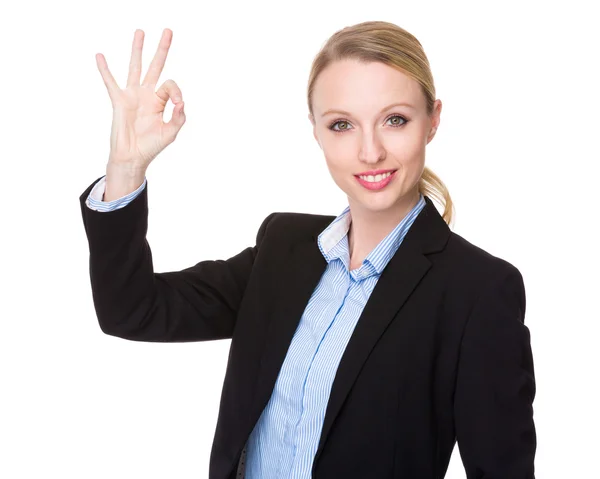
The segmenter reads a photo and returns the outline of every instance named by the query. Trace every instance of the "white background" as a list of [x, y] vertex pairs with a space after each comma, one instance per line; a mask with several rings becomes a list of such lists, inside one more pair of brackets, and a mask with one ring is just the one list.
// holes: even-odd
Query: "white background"
[[[118, 84], [125, 87], [134, 29], [144, 29], [143, 75], [154, 54], [164, 27], [174, 30], [173, 41], [159, 84], [171, 77], [181, 86], [188, 119], [175, 142], [159, 155], [148, 170], [150, 215], [148, 235], [156, 272], [179, 270], [206, 259], [225, 259], [253, 244], [258, 226], [271, 211], [289, 211], [338, 215], [347, 201], [331, 179], [307, 118], [306, 88], [311, 61], [327, 38], [340, 28], [367, 20], [386, 20], [404, 27], [421, 41], [429, 58], [443, 107], [440, 128], [427, 150], [427, 163], [447, 185], [457, 208], [454, 231], [476, 245], [516, 265], [524, 276], [527, 296], [526, 324], [531, 332], [537, 387], [534, 409], [538, 439], [536, 478], [599, 478], [599, 293], [598, 176], [599, 170], [598, 65], [600, 37], [592, 2], [293, 2], [103, 2], [32, 2], [3, 7], [0, 23], [2, 118], [1, 188], [2, 202], [0, 377], [0, 478], [202, 478], [206, 475], [230, 341], [164, 344], [132, 342], [102, 334], [95, 317], [89, 280], [88, 249], [78, 196], [105, 172], [113, 111], [95, 60], [95, 53], [103, 53]], [[465, 478], [456, 447], [446, 478]]]

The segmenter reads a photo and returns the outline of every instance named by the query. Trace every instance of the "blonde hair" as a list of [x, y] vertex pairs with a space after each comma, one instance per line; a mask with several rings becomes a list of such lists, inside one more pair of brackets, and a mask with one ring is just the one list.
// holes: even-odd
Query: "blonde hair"
[[[347, 59], [354, 59], [365, 63], [377, 61], [398, 69], [418, 82], [425, 97], [428, 115], [432, 114], [436, 96], [434, 83], [429, 63], [421, 44], [412, 34], [395, 24], [383, 21], [368, 21], [341, 29], [328, 39], [313, 61], [308, 84], [308, 106], [310, 114], [313, 115], [312, 99], [315, 82], [321, 72], [332, 62]], [[426, 165], [418, 184], [418, 192], [435, 199], [444, 206], [442, 217], [449, 226], [452, 221], [454, 206], [448, 190], [440, 178]]]

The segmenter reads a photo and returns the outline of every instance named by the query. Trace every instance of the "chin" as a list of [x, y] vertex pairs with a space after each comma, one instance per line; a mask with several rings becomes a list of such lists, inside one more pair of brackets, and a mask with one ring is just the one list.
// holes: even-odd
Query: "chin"
[[370, 201], [362, 202], [361, 204], [364, 208], [369, 210], [373, 212], [380, 212], [387, 211], [394, 208], [397, 204], [397, 201], [389, 200], [391, 201]]
[[394, 208], [398, 203], [401, 197], [397, 193], [387, 192], [376, 193], [368, 192], [364, 192], [363, 194], [352, 196], [348, 195], [352, 202], [356, 205], [367, 210], [375, 212], [385, 211]]

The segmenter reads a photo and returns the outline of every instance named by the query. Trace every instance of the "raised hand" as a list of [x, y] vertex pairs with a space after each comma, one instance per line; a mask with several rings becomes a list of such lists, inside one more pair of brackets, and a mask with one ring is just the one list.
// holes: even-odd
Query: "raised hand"
[[[144, 80], [140, 83], [142, 55], [144, 32], [139, 29], [135, 31], [126, 89], [120, 89], [108, 68], [105, 57], [99, 52], [96, 56], [97, 65], [107, 89], [113, 106], [113, 119], [111, 133], [109, 163], [120, 167], [145, 170], [154, 158], [168, 145], [173, 142], [185, 121], [184, 104], [181, 91], [173, 80], [166, 80], [156, 92], [156, 85], [163, 69], [171, 42], [173, 33], [169, 28], [164, 30], [158, 47]], [[171, 119], [167, 124], [163, 120], [164, 110], [169, 97], [175, 106]]]

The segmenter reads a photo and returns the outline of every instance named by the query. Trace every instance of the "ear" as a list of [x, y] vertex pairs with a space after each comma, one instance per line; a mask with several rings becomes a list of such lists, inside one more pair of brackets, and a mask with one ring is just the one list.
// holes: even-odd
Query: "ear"
[[427, 143], [429, 143], [434, 137], [436, 133], [440, 123], [441, 118], [440, 118], [442, 107], [442, 103], [440, 99], [437, 99], [434, 103], [433, 112], [431, 118], [431, 128], [428, 136]]

